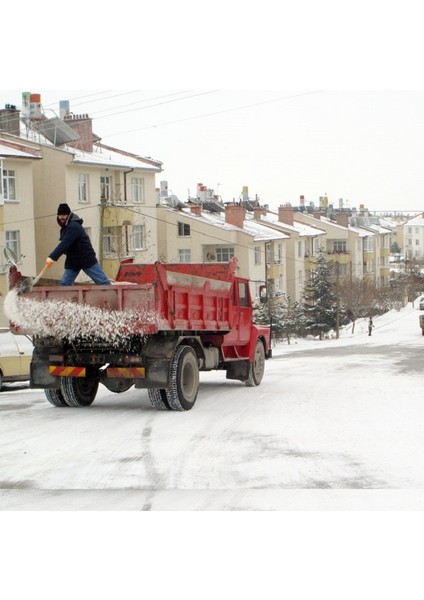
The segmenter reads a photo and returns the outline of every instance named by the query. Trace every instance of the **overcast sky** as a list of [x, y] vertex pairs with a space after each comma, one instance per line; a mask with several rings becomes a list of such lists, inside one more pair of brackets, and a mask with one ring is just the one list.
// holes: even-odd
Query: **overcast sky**
[[357, 207], [363, 204], [372, 211], [394, 210], [409, 211], [424, 209], [424, 91], [357, 91], [289, 90], [262, 91], [192, 90], [129, 91], [121, 90], [67, 90], [49, 91], [24, 88], [20, 90], [0, 92], [0, 106], [9, 103], [22, 107], [22, 91], [38, 92], [47, 118], [59, 113], [59, 100], [70, 100], [70, 110], [76, 114], [87, 113], [93, 118], [93, 129], [104, 143], [145, 156], [150, 156], [163, 162], [163, 173], [156, 179], [168, 181], [168, 189], [182, 200], [195, 193], [198, 182], [213, 189], [226, 201], [239, 198], [244, 186], [248, 186], [249, 196], [275, 208], [282, 203], [298, 204], [300, 195], [304, 195], [306, 204], [318, 205], [320, 196], [327, 196], [330, 204]]
[[[69, 21], [52, 35], [37, 36], [35, 44], [18, 42], [14, 27], [3, 32], [0, 42], [2, 86], [15, 91], [0, 91], [0, 107], [9, 102], [20, 107], [22, 92], [40, 93], [46, 114], [59, 113], [59, 100], [69, 100], [73, 113], [87, 113], [93, 118], [94, 130], [106, 144], [163, 161], [163, 172], [156, 179], [168, 181], [168, 189], [182, 200], [195, 193], [198, 182], [214, 190], [226, 201], [238, 199], [244, 186], [248, 186], [250, 196], [273, 208], [287, 202], [297, 205], [300, 195], [316, 205], [324, 194], [337, 207], [341, 197], [345, 206], [358, 207], [362, 204], [372, 211], [421, 211], [424, 207], [423, 133], [424, 127], [424, 90], [421, 60], [423, 52], [421, 8], [418, 0], [405, 0], [404, 4], [360, 0], [348, 12], [338, 0], [282, 2], [280, 11], [272, 0], [262, 0], [260, 7], [231, 0], [218, 0], [201, 12], [195, 0], [184, 0], [143, 6], [143, 19], [131, 18], [134, 6], [126, 0], [122, 0], [115, 15], [103, 14], [100, 27], [97, 5], [74, 0], [73, 12], [83, 11], [77, 24]], [[19, 24], [19, 40], [33, 39], [38, 10], [31, 19], [28, 11]], [[5, 5], [4, 13], [14, 19], [14, 6]], [[144, 91], [130, 91], [126, 88], [142, 87]]]

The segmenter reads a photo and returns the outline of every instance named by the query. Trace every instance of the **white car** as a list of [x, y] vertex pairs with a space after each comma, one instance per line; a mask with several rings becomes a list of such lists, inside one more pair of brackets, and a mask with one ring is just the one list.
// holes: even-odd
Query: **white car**
[[4, 382], [16, 382], [29, 380], [30, 376], [30, 365], [33, 349], [33, 345], [30, 339], [22, 335], [14, 335], [6, 328], [0, 328], [0, 391]]

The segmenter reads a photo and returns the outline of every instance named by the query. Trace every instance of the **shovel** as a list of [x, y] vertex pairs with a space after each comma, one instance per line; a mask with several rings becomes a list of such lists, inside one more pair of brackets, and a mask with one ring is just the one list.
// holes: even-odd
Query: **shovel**
[[22, 281], [20, 292], [24, 294], [29, 292], [33, 289], [32, 288], [39, 280], [48, 268], [50, 266], [46, 264], [39, 274], [34, 278], [27, 278]]

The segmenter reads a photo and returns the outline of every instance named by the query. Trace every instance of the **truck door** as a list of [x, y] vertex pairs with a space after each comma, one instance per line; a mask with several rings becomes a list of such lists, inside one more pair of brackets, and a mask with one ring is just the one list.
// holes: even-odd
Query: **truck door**
[[233, 285], [232, 294], [232, 309], [231, 330], [226, 336], [226, 343], [237, 344], [244, 344], [249, 343], [251, 331], [252, 311], [250, 297], [249, 285], [247, 281], [241, 281], [237, 280]]

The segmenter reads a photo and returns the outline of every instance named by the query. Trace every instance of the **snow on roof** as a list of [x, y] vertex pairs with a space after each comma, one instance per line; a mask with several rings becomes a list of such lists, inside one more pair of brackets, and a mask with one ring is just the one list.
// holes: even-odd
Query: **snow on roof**
[[38, 159], [42, 157], [37, 153], [36, 154], [34, 148], [28, 147], [21, 144], [16, 144], [9, 142], [3, 144], [3, 140], [0, 144], [0, 156], [4, 158], [34, 158]]
[[279, 221], [277, 213], [270, 212], [268, 211], [265, 216], [261, 216], [261, 221], [265, 222], [269, 222], [280, 226], [285, 229], [298, 233], [300, 237], [314, 237], [318, 235], [325, 235], [325, 231], [313, 225], [308, 225], [302, 222], [294, 220], [293, 225], [292, 225]]
[[42, 146], [47, 146], [55, 149], [59, 151], [71, 153], [74, 157], [73, 162], [77, 164], [88, 164], [100, 166], [122, 168], [135, 168], [157, 172], [161, 172], [162, 168], [162, 162], [146, 157], [142, 157], [126, 151], [108, 146], [108, 145], [99, 143], [100, 138], [93, 133], [93, 152], [84, 151], [69, 145], [65, 144], [57, 146], [43, 134], [42, 130], [38, 129], [25, 129], [22, 121], [21, 123], [21, 135], [18, 139], [22, 139], [26, 138]]
[[366, 229], [371, 230], [378, 234], [389, 234], [393, 232], [389, 229], [390, 228], [379, 226], [381, 225], [374, 224], [370, 224], [363, 228]]
[[[265, 225], [245, 219], [241, 228], [226, 222], [224, 213], [211, 213], [204, 211], [198, 216], [191, 213], [190, 209], [186, 208], [181, 211], [187, 217], [197, 221], [201, 221], [205, 223], [210, 224], [221, 229], [231, 231], [241, 231], [253, 237], [254, 241], [265, 241], [289, 239], [290, 236]], [[174, 209], [169, 208], [168, 210], [173, 211]]]
[[68, 148], [74, 155], [73, 163], [78, 164], [88, 164], [122, 168], [122, 167], [148, 170], [160, 173], [162, 164], [161, 162], [137, 156], [130, 153], [99, 144], [93, 146], [93, 152], [88, 152], [73, 148]]

